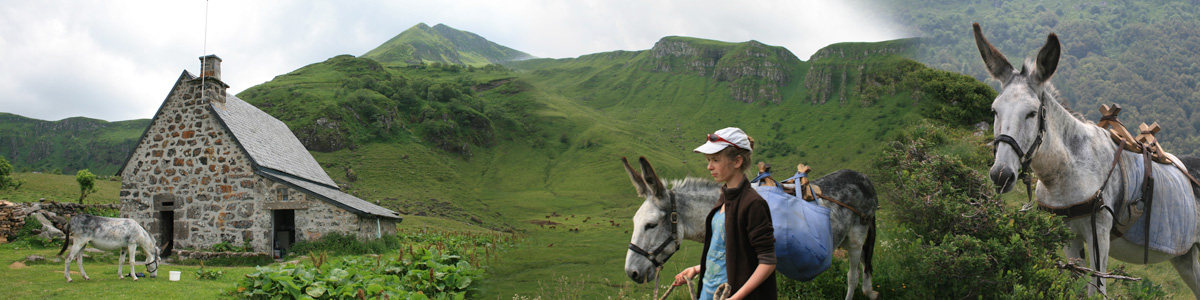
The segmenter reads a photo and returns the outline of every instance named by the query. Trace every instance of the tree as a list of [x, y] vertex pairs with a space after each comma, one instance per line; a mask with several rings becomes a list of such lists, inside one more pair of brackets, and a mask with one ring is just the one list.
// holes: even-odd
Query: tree
[[4, 190], [10, 188], [17, 189], [21, 186], [21, 182], [17, 181], [11, 175], [13, 171], [12, 167], [7, 160], [0, 156], [0, 190]]
[[77, 172], [76, 179], [80, 186], [81, 195], [79, 199], [79, 203], [83, 204], [84, 199], [90, 194], [96, 192], [95, 184], [96, 176], [87, 169], [84, 169]]

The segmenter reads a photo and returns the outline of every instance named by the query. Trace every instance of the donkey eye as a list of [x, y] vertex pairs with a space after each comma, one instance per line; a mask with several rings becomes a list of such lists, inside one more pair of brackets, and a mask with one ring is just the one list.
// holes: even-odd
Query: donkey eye
[[648, 230], [656, 228], [658, 225], [658, 223], [650, 223], [646, 225], [645, 224], [645, 229]]
[[1026, 119], [1030, 119], [1035, 117], [1037, 116], [1037, 112], [1031, 112], [1026, 115]]

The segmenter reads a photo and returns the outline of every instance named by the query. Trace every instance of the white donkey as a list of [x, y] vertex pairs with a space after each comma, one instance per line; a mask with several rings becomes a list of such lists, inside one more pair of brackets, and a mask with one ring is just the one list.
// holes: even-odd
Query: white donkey
[[[973, 28], [978, 49], [992, 77], [1001, 82], [1001, 90], [991, 106], [994, 113], [995, 157], [989, 174], [999, 193], [1009, 192], [1021, 176], [1030, 171], [1037, 175], [1036, 198], [1040, 208], [1066, 217], [1065, 223], [1077, 236], [1064, 247], [1065, 254], [1071, 259], [1083, 259], [1085, 249], [1090, 267], [1101, 272], [1106, 271], [1109, 257], [1132, 263], [1155, 263], [1169, 260], [1196, 297], [1200, 299], [1200, 249], [1195, 241], [1200, 240], [1200, 205], [1196, 205], [1196, 188], [1190, 186], [1184, 173], [1174, 166], [1144, 162], [1142, 155], [1124, 151], [1111, 139], [1108, 132], [1066, 109], [1056, 98], [1056, 90], [1049, 80], [1057, 67], [1061, 47], [1056, 34], [1050, 34], [1034, 60], [1026, 62], [1019, 72], [983, 35], [978, 23]], [[1129, 206], [1143, 201], [1144, 165], [1153, 168], [1153, 200], [1144, 207], [1147, 214], [1138, 218], [1129, 212], [1141, 208]], [[1089, 294], [1105, 293], [1105, 281], [1097, 276], [1089, 288]], [[1180, 160], [1194, 175], [1199, 167], [1195, 158], [1186, 157]], [[1124, 226], [1129, 226], [1125, 232], [1114, 230], [1114, 223]]]
[[90, 242], [93, 247], [108, 251], [121, 249], [118, 271], [121, 279], [125, 277], [123, 266], [125, 258], [124, 253], [128, 252], [131, 270], [129, 274], [134, 280], [138, 279], [134, 270], [135, 256], [137, 247], [142, 247], [147, 256], [146, 264], [150, 277], [156, 277], [159, 263], [159, 247], [155, 246], [155, 242], [152, 236], [134, 220], [126, 218], [111, 218], [81, 214], [71, 217], [65, 232], [67, 237], [59, 254], [60, 257], [70, 244], [71, 250], [65, 260], [64, 275], [68, 282], [72, 281], [69, 271], [69, 267], [72, 260], [76, 260], [81, 274], [85, 279], [90, 280], [83, 267], [81, 249]]

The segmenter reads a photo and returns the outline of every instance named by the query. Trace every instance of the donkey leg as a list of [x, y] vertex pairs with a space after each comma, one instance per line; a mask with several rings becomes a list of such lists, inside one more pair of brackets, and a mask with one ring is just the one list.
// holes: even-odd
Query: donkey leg
[[[1095, 270], [1099, 272], [1107, 272], [1108, 256], [1110, 249], [1110, 237], [1111, 219], [1108, 214], [1097, 214], [1096, 223], [1097, 232], [1093, 233], [1089, 223], [1087, 230], [1080, 232], [1084, 237], [1089, 246], [1085, 248], [1087, 255], [1088, 264]], [[1096, 277], [1090, 280], [1089, 289], [1089, 296], [1095, 296], [1097, 292], [1102, 295], [1107, 295], [1106, 288], [1106, 281], [1100, 277]], [[1079, 219], [1089, 219], [1085, 217]], [[1095, 239], [1091, 236], [1095, 234]]]
[[72, 248], [72, 250], [68, 255], [64, 261], [64, 276], [68, 282], [72, 282], [73, 281], [71, 277], [70, 278], [69, 270], [70, 264], [72, 261], [75, 255], [75, 253]]
[[861, 251], [860, 247], [851, 246], [847, 248], [847, 256], [849, 260], [849, 266], [847, 276], [847, 290], [845, 300], [852, 300], [855, 292], [855, 288], [859, 283], [859, 277], [862, 273], [862, 267], [860, 263]]
[[1198, 261], [1200, 248], [1193, 246], [1189, 252], [1183, 255], [1172, 258], [1171, 262], [1183, 280], [1191, 290], [1196, 299], [1200, 299], [1200, 261]]
[[90, 278], [86, 273], [84, 269], [82, 260], [83, 260], [82, 256], [83, 257], [82, 253], [78, 253], [80, 254], [75, 255], [77, 264], [80, 271], [82, 277], [86, 280], [90, 280]]
[[119, 279], [123, 279], [125, 278], [125, 274], [123, 272], [123, 266], [125, 262], [125, 250], [121, 249], [118, 256], [119, 256], [118, 271]]
[[136, 258], [135, 260], [136, 248], [136, 243], [128, 247], [129, 258], [130, 268], [130, 272], [129, 274], [135, 282], [139, 279], [136, 275], [135, 266]]
[[866, 235], [860, 226], [852, 225], [842, 246], [847, 252], [847, 257], [849, 261], [849, 266], [847, 276], [847, 290], [845, 298], [847, 300], [853, 299], [855, 288], [860, 282], [860, 277], [863, 273], [862, 256], [863, 246], [865, 242]]
[[878, 298], [879, 293], [873, 290], [873, 265], [872, 261], [875, 250], [876, 236], [876, 225], [873, 217], [869, 224], [863, 225], [862, 226], [866, 232], [866, 236], [863, 244], [862, 257], [864, 268], [862, 283], [862, 292], [870, 299], [874, 300]]

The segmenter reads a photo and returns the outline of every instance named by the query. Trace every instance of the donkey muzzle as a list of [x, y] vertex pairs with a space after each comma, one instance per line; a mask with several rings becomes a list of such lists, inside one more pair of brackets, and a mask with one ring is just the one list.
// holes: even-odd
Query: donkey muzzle
[[996, 194], [1002, 194], [1011, 191], [1015, 185], [1017, 179], [1015, 171], [1008, 167], [995, 166], [989, 172], [989, 176], [995, 187]]

